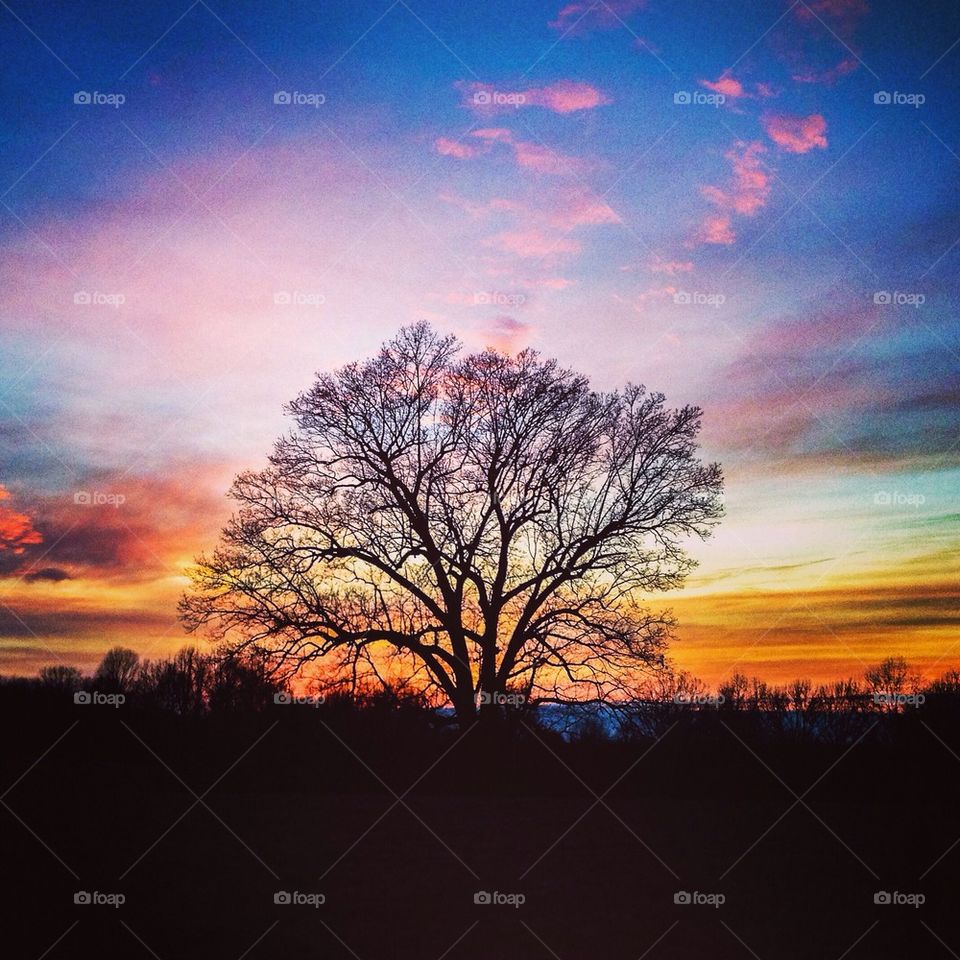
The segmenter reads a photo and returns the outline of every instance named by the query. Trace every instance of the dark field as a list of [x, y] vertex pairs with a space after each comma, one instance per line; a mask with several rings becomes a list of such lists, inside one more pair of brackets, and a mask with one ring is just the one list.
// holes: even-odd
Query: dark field
[[[3, 700], [3, 914], [12, 957], [177, 957], [488, 958], [809, 958], [948, 957], [960, 949], [958, 910], [960, 739], [953, 710], [880, 718], [859, 741], [837, 743], [770, 732], [762, 717], [723, 711], [680, 718], [659, 740], [565, 742], [549, 731], [524, 729], [500, 740], [435, 728], [419, 712], [273, 706], [255, 714], [184, 718], [147, 710], [73, 705], [55, 697], [16, 697], [8, 691]], [[76, 891], [124, 894], [122, 906], [73, 904]], [[322, 906], [273, 903], [277, 891], [324, 894]], [[873, 903], [877, 891], [925, 895], [922, 906]], [[524, 895], [523, 905], [473, 903], [477, 891]], [[673, 903], [677, 891], [724, 895], [723, 905]]]

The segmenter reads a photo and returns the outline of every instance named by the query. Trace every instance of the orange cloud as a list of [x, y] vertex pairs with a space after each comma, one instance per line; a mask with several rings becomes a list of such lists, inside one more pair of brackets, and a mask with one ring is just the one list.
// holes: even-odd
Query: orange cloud
[[[27, 546], [36, 545], [44, 542], [41, 533], [34, 528], [31, 518], [27, 515], [16, 511], [9, 507], [0, 505], [0, 556], [4, 553], [22, 554]], [[0, 501], [11, 499], [11, 494], [0, 484]]]
[[816, 148], [824, 149], [829, 145], [825, 134], [827, 123], [821, 114], [812, 114], [808, 116], [798, 116], [786, 114], [768, 114], [763, 117], [763, 124], [769, 138], [787, 152], [802, 154]]

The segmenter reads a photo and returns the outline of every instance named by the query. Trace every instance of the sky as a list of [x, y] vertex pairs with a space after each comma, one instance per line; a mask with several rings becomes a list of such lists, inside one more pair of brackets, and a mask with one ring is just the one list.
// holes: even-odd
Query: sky
[[286, 424], [282, 407], [322, 372], [367, 355], [402, 325], [424, 319], [472, 349], [533, 347], [587, 374], [600, 390], [635, 381], [704, 410], [703, 457], [724, 464], [726, 518], [713, 539], [691, 547], [700, 564], [683, 591], [650, 599], [680, 621], [671, 656], [711, 684], [738, 670], [776, 682], [856, 676], [887, 655], [904, 655], [922, 675], [935, 676], [960, 664], [960, 377], [957, 268], [960, 261], [960, 9], [951, 4], [912, 6], [874, 0], [770, 0], [725, 4], [688, 0], [592, 0], [455, 4], [433, 0], [289, 2], [44, 3], [14, 0], [0, 4], [0, 674], [29, 673], [50, 662], [90, 668], [118, 642], [154, 658], [188, 643], [174, 610], [193, 556], [212, 547], [230, 509], [225, 493], [238, 470], [259, 467]]

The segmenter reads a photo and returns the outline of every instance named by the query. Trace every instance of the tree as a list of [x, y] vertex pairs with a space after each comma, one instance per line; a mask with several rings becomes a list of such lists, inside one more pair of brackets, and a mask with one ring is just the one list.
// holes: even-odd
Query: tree
[[662, 396], [635, 385], [609, 394], [591, 390], [587, 379], [527, 349], [513, 358], [490, 350], [461, 358], [458, 342], [422, 324], [402, 329], [374, 358], [325, 375], [287, 407], [296, 428], [278, 441], [266, 470], [240, 474], [230, 493], [240, 506], [211, 557], [200, 557], [180, 611], [189, 630], [205, 629], [230, 651], [259, 655], [282, 673], [319, 660], [341, 678], [411, 678], [452, 705], [461, 724], [492, 715], [506, 702], [610, 700], [630, 690], [640, 672], [660, 666], [672, 621], [641, 606], [642, 594], [679, 587], [693, 565], [683, 546], [690, 536], [707, 537], [720, 516], [721, 469], [696, 459], [699, 408], [667, 409]]
[[107, 651], [97, 668], [93, 679], [100, 690], [125, 693], [130, 690], [137, 676], [139, 665], [139, 657], [136, 652], [128, 648], [117, 646]]

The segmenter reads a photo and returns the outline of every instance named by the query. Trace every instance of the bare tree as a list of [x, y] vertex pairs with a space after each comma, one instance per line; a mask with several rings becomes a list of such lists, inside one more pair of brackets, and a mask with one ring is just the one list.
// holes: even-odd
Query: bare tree
[[660, 666], [672, 621], [641, 606], [642, 595], [680, 586], [693, 564], [683, 548], [690, 536], [706, 537], [721, 515], [722, 470], [696, 459], [699, 408], [666, 409], [663, 396], [633, 385], [612, 394], [592, 391], [586, 379], [527, 349], [514, 358], [491, 351], [461, 357], [457, 341], [422, 324], [404, 329], [373, 358], [325, 375], [289, 406], [296, 428], [278, 441], [267, 469], [239, 475], [230, 493], [240, 506], [212, 556], [200, 558], [180, 610], [189, 630], [204, 628], [231, 650], [261, 655], [278, 671], [294, 671], [315, 660], [350, 680], [397, 676], [422, 684], [452, 705], [461, 724], [495, 713], [498, 703], [616, 699], [634, 686], [641, 671]]
[[99, 688], [116, 692], [126, 692], [131, 689], [139, 670], [139, 656], [134, 650], [118, 646], [107, 651], [97, 668], [93, 678]]

